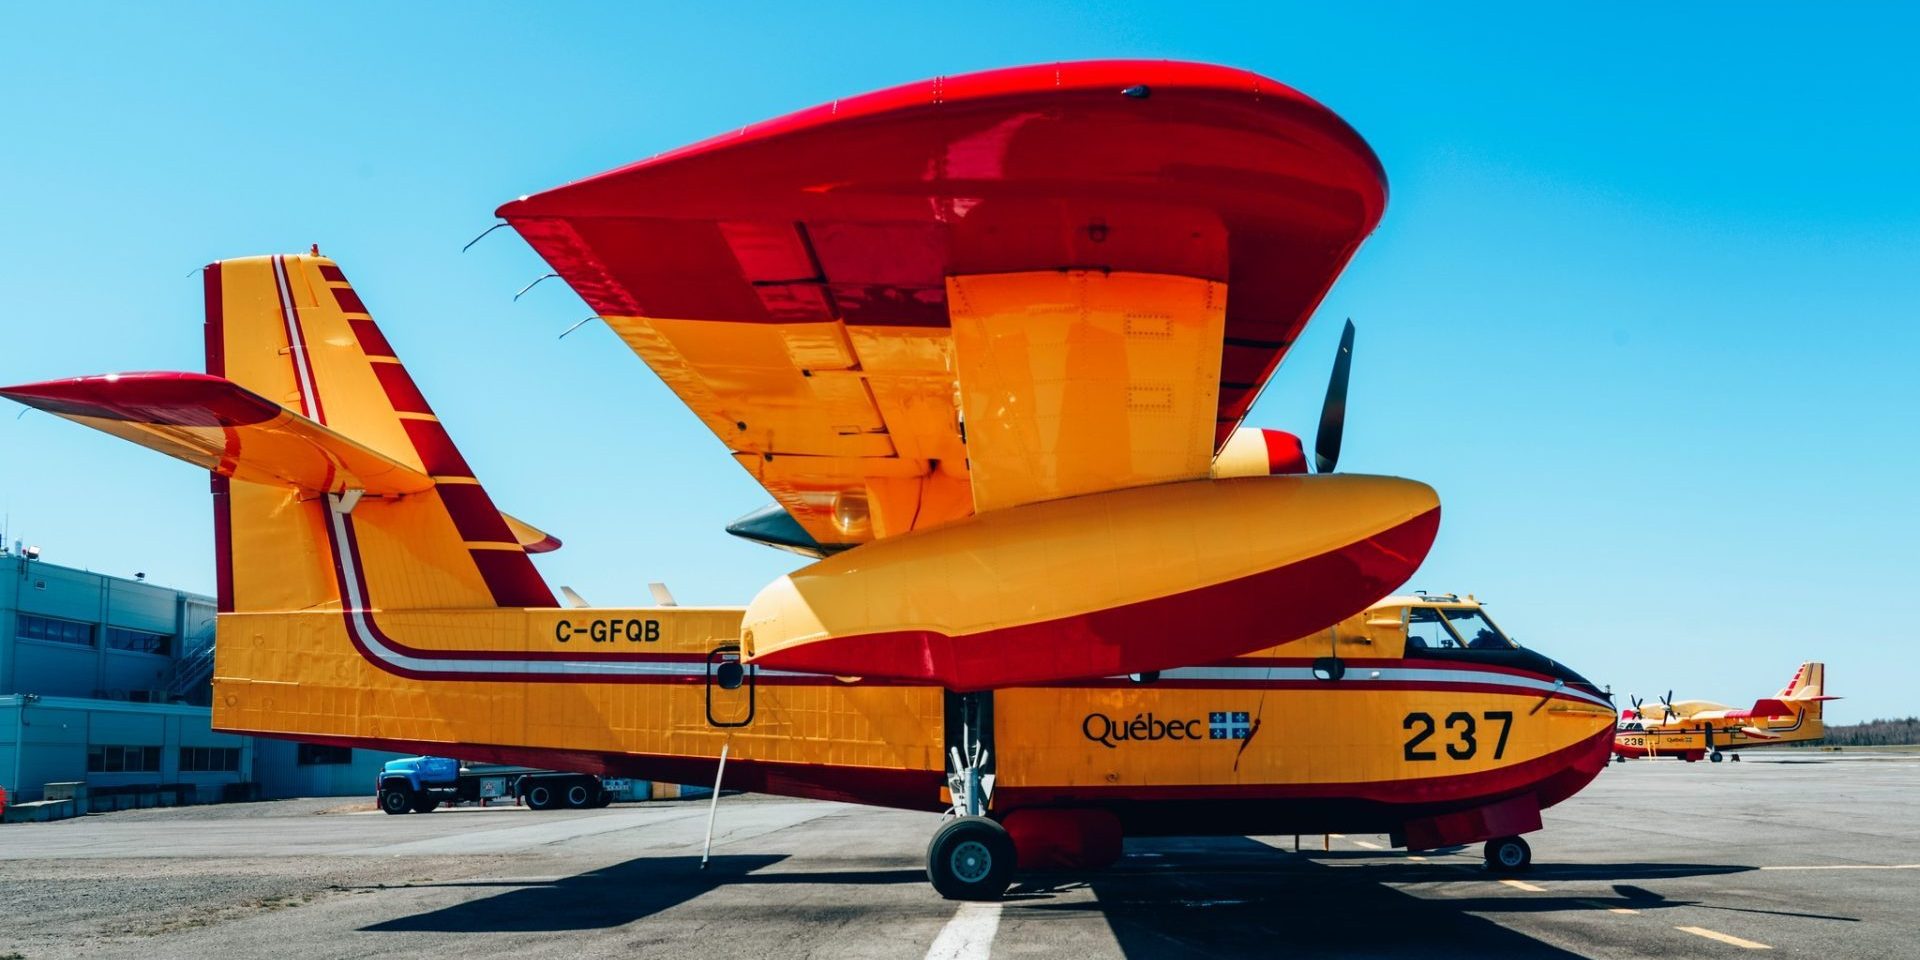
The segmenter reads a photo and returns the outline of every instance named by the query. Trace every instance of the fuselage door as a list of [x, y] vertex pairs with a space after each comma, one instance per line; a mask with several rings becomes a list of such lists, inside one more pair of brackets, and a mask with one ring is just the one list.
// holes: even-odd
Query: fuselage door
[[705, 675], [705, 704], [707, 721], [711, 726], [727, 728], [748, 726], [752, 721], [755, 713], [755, 680], [758, 670], [757, 665], [742, 663], [739, 645], [725, 644], [713, 649], [707, 657]]

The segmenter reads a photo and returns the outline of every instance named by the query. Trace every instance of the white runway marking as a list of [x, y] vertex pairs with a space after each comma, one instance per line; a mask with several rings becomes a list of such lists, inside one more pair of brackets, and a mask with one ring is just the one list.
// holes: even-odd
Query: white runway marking
[[1701, 927], [1687, 926], [1677, 926], [1678, 930], [1745, 949], [1761, 950], [1772, 949], [1769, 945], [1747, 940], [1727, 934]]
[[1758, 869], [1765, 870], [1903, 870], [1920, 869], [1920, 864], [1879, 865], [1875, 864], [1838, 864], [1832, 865], [1763, 866]]
[[989, 957], [992, 944], [1000, 921], [1002, 906], [1001, 902], [964, 902], [937, 937], [926, 955], [927, 960], [985, 960]]
[[1358, 840], [1351, 841], [1356, 845], [1369, 850], [1378, 850], [1383, 849], [1380, 845], [1366, 841]]
[[1539, 886], [1515, 879], [1503, 879], [1498, 882], [1522, 891], [1536, 893], [1546, 892], [1545, 888]]

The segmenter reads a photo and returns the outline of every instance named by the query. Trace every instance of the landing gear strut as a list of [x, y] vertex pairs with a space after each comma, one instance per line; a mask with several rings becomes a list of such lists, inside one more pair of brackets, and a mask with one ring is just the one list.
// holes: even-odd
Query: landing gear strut
[[927, 855], [927, 872], [932, 885], [944, 898], [964, 900], [997, 900], [1009, 886], [1016, 863], [1015, 847], [1005, 828], [985, 815], [995, 779], [990, 767], [991, 693], [949, 694], [948, 727], [959, 735], [949, 738], [948, 788], [952, 798], [952, 820], [942, 825], [931, 840]]

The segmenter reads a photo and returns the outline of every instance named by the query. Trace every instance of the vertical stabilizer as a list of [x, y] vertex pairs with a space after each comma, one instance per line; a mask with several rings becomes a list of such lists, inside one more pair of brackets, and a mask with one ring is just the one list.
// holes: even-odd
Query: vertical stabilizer
[[205, 270], [207, 370], [432, 478], [432, 489], [395, 497], [370, 496], [345, 502], [309, 491], [215, 475], [213, 483], [221, 610], [231, 612], [305, 609], [332, 602], [389, 609], [554, 606], [554, 600], [504, 516], [498, 511], [339, 267], [318, 254], [255, 257], [215, 262]]

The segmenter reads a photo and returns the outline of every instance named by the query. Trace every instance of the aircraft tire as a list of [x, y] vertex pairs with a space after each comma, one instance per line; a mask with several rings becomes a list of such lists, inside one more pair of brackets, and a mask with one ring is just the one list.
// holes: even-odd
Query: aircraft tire
[[1715, 751], [1709, 755], [1709, 760], [1714, 763], [1722, 762], [1723, 756], [1721, 752]]
[[1506, 873], [1522, 872], [1530, 868], [1531, 860], [1530, 846], [1523, 838], [1517, 837], [1498, 838], [1488, 841], [1484, 849], [1484, 855], [1487, 869], [1493, 872]]
[[379, 793], [379, 805], [384, 812], [390, 815], [404, 814], [412, 811], [412, 803], [407, 791], [391, 790], [384, 790]]
[[942, 825], [930, 842], [927, 855], [927, 871], [931, 885], [947, 900], [997, 901], [1010, 885], [1016, 858], [1014, 846], [1006, 829], [987, 817], [961, 817]]

